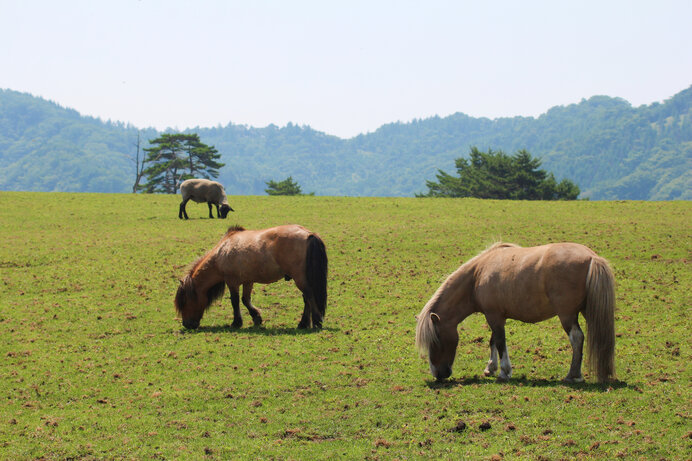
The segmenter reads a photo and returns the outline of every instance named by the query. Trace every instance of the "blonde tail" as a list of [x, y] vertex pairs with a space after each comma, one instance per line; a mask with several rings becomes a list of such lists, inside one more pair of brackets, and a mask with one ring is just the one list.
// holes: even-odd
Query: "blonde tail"
[[597, 256], [592, 259], [586, 282], [586, 305], [583, 313], [588, 328], [587, 335], [588, 364], [591, 371], [595, 369], [598, 382], [605, 382], [615, 377], [615, 367], [614, 363], [615, 347], [614, 317], [615, 305], [614, 276], [606, 260]]

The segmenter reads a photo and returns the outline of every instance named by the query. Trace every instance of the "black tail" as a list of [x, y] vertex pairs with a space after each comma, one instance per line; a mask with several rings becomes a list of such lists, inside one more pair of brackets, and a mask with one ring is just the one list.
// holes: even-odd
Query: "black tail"
[[325, 245], [322, 240], [316, 234], [311, 234], [308, 238], [308, 246], [306, 256], [306, 277], [310, 290], [313, 295], [320, 314], [324, 317], [326, 311], [328, 262]]

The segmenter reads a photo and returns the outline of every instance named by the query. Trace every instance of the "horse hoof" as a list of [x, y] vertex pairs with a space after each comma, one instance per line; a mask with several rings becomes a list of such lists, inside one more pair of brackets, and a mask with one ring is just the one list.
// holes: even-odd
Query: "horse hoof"
[[231, 328], [236, 329], [237, 329], [241, 328], [243, 324], [242, 321], [240, 322], [234, 322], [231, 324]]
[[572, 377], [568, 376], [563, 379], [563, 382], [569, 384], [580, 383], [584, 382], [584, 380], [583, 376], [576, 377]]
[[498, 374], [497, 381], [500, 382], [507, 382], [510, 380], [511, 376], [512, 373], [505, 373], [502, 369], [499, 375]]
[[297, 328], [302, 330], [303, 329], [307, 329], [308, 327], [309, 326], [305, 324], [301, 322], [301, 323], [298, 324]]

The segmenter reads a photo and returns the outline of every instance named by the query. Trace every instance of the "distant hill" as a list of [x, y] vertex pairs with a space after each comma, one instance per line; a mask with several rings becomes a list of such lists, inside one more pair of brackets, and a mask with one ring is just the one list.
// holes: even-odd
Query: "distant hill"
[[[584, 197], [595, 199], [622, 199], [655, 200], [692, 199], [692, 91], [692, 86], [665, 101], [635, 108], [623, 99], [598, 96], [567, 106], [554, 107], [539, 117], [477, 118], [458, 113], [444, 118], [438, 117], [384, 125], [374, 132], [347, 139], [331, 136], [304, 126], [293, 125], [258, 128], [229, 124], [224, 127], [189, 129], [200, 134], [201, 141], [218, 149], [226, 166], [221, 171], [219, 179], [231, 195], [264, 195], [265, 181], [293, 177], [305, 192], [314, 192], [319, 195], [374, 196], [410, 196], [426, 190], [425, 180], [434, 179], [438, 168], [454, 174], [454, 159], [467, 155], [471, 146], [514, 153], [517, 149], [527, 149], [533, 156], [543, 158], [542, 168], [555, 173], [557, 179], [567, 178], [578, 184]], [[78, 112], [30, 95], [9, 90], [0, 90], [0, 190], [111, 192], [130, 192], [134, 178], [137, 127], [81, 116]], [[151, 128], [139, 131], [144, 142], [161, 134]]]

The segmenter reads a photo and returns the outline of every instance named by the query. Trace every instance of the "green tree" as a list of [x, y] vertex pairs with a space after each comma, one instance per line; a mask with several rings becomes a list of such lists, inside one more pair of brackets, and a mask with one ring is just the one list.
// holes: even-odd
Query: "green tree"
[[153, 147], [143, 149], [147, 154], [146, 163], [150, 166], [143, 171], [143, 175], [147, 176], [148, 181], [143, 187], [146, 192], [160, 192], [175, 194], [180, 183], [186, 179], [195, 178], [204, 178], [209, 179], [218, 177], [218, 170], [225, 164], [218, 162], [220, 155], [216, 149], [201, 142], [197, 134], [173, 133], [175, 134], [163, 134], [158, 138], [149, 141]]
[[540, 159], [534, 158], [525, 150], [521, 150], [511, 157], [501, 151], [483, 152], [473, 146], [468, 159], [460, 158], [455, 160], [458, 178], [438, 169], [437, 181], [426, 181], [428, 194], [416, 194], [420, 197], [470, 197], [492, 199], [538, 200], [575, 200], [580, 192], [577, 185], [566, 179], [558, 184], [553, 174], [539, 168], [541, 164]]
[[[301, 187], [295, 182], [291, 176], [282, 181], [277, 182], [272, 180], [266, 181], [267, 189], [264, 191], [269, 195], [304, 195], [301, 191]], [[314, 193], [309, 194], [314, 196]]]
[[525, 150], [521, 150], [516, 153], [512, 159], [512, 171], [509, 180], [511, 185], [510, 198], [521, 200], [535, 200], [542, 199], [543, 195], [541, 189], [541, 185], [545, 180], [547, 176], [547, 171], [538, 169], [542, 163], [539, 158], [534, 158]]

